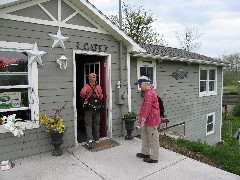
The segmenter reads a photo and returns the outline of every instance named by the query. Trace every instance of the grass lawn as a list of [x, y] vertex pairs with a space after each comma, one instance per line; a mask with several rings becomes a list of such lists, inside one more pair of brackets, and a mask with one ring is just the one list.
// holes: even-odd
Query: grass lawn
[[[199, 141], [191, 141], [183, 139], [174, 139], [167, 137], [161, 137], [160, 140], [160, 146], [165, 148], [176, 152], [205, 163], [219, 168], [235, 174], [240, 175], [240, 156], [238, 153], [238, 141], [232, 137], [232, 135], [229, 136], [227, 133], [228, 131], [227, 124], [223, 123], [222, 130], [222, 137], [223, 143], [222, 143], [215, 147], [210, 146]], [[227, 119], [232, 123], [232, 130], [233, 134], [237, 131], [238, 127], [240, 124], [240, 117], [235, 117], [231, 115], [229, 115]]]

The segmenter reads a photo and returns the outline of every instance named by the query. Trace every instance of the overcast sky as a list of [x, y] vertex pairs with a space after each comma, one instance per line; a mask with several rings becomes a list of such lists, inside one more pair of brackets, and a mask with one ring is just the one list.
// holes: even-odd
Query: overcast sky
[[[197, 53], [216, 58], [237, 52], [240, 52], [240, 0], [166, 0], [121, 0], [132, 7], [138, 7], [142, 6], [147, 12], [151, 12], [156, 20], [153, 26], [158, 33], [163, 35], [169, 47], [180, 48], [179, 44], [175, 34], [176, 31], [183, 30], [185, 25], [191, 26], [195, 26], [200, 33], [205, 33], [202, 37], [202, 45], [200, 49], [196, 51]], [[108, 16], [110, 15], [117, 14], [119, 10], [119, 0], [88, 0], [93, 4], [101, 11]], [[4, 2], [14, 1], [12, 0], [0, 0], [0, 4]]]

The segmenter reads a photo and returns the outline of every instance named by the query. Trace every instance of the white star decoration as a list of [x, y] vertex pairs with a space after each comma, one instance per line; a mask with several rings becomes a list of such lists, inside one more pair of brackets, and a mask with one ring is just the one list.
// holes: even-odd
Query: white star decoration
[[69, 40], [69, 37], [63, 37], [61, 34], [60, 27], [57, 33], [57, 35], [49, 34], [49, 35], [54, 41], [53, 46], [52, 44], [52, 49], [57, 46], [59, 46], [63, 48], [65, 51], [64, 40], [65, 42], [68, 38]]
[[28, 50], [26, 51], [30, 57], [28, 65], [29, 65], [34, 62], [36, 61], [37, 62], [41, 65], [43, 65], [41, 58], [42, 56], [46, 54], [47, 53], [43, 51], [39, 51], [37, 45], [36, 41], [32, 49], [33, 50]]

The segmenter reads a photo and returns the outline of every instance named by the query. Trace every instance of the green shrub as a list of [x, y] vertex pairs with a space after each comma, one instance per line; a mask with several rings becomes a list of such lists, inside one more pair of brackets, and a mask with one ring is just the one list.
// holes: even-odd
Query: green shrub
[[240, 175], [240, 158], [237, 151], [238, 146], [238, 142], [233, 138], [230, 135], [226, 138], [229, 142], [227, 144], [223, 144], [216, 147], [213, 147], [200, 141], [191, 141], [183, 139], [181, 139], [175, 140], [175, 142], [178, 146], [183, 147], [193, 152], [197, 152], [197, 153], [214, 160], [216, 162], [227, 171], [235, 174]]
[[232, 112], [234, 116], [240, 117], [240, 105], [237, 105], [233, 107], [233, 112]]

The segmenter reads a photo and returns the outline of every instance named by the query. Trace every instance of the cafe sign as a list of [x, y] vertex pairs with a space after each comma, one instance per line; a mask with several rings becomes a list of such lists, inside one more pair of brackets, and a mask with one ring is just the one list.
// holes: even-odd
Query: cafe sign
[[76, 47], [78, 48], [76, 49], [88, 51], [101, 52], [106, 52], [108, 48], [109, 47], [105, 45], [91, 44], [87, 43], [83, 43], [77, 42]]

